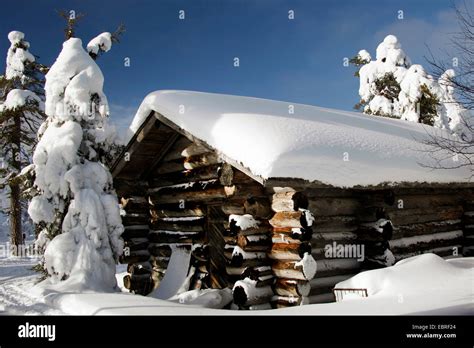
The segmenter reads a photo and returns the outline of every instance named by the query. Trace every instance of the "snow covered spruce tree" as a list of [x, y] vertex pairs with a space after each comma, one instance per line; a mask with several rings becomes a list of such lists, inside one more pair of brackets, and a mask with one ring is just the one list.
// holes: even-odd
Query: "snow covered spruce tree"
[[44, 94], [43, 87], [44, 81], [43, 66], [37, 63], [34, 56], [29, 52], [29, 44], [24, 38], [24, 33], [17, 31], [13, 31], [8, 34], [10, 45], [8, 50], [5, 75], [0, 76], [0, 155], [1, 159], [0, 170], [1, 178], [0, 189], [5, 190], [10, 199], [10, 205], [7, 212], [10, 222], [11, 244], [19, 247], [23, 242], [22, 219], [23, 206], [27, 203], [22, 199], [19, 175], [23, 168], [29, 165], [36, 140], [36, 134], [41, 123], [45, 119], [42, 98]]
[[409, 58], [405, 53], [397, 37], [389, 34], [378, 46], [376, 50], [376, 59], [372, 60], [370, 55], [366, 50], [362, 50], [349, 61], [359, 69], [355, 75], [360, 78], [359, 94], [362, 100], [354, 107], [358, 109], [362, 109], [365, 114], [399, 118], [409, 121], [422, 123], [442, 128], [446, 128], [453, 131], [456, 127], [455, 115], [448, 117], [448, 113], [452, 114], [454, 99], [442, 85], [440, 81], [427, 74], [422, 66], [418, 64], [412, 64]]
[[[63, 289], [110, 291], [115, 288], [115, 264], [123, 249], [123, 241], [119, 238], [123, 231], [117, 197], [112, 185], [112, 177], [106, 165], [108, 158], [117, 145], [115, 128], [109, 124], [107, 99], [103, 91], [104, 78], [100, 69], [88, 53], [83, 49], [81, 39], [71, 38], [64, 42], [61, 52], [46, 76], [45, 90], [46, 94], [45, 110], [48, 117], [42, 128], [42, 135], [33, 156], [37, 194], [31, 201], [28, 211], [34, 221], [45, 226], [36, 243], [45, 248], [43, 266], [49, 277], [45, 283]], [[101, 50], [108, 50], [112, 46], [108, 35], [102, 34], [88, 44], [88, 50], [96, 54]]]

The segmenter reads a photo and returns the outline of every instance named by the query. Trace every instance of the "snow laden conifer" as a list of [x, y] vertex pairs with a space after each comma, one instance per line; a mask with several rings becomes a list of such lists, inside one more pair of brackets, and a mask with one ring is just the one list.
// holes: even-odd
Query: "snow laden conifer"
[[25, 167], [29, 165], [36, 140], [36, 134], [41, 123], [44, 119], [43, 102], [44, 67], [36, 62], [35, 58], [29, 51], [30, 44], [25, 40], [24, 33], [17, 31], [13, 31], [8, 34], [10, 45], [7, 56], [5, 75], [0, 77], [0, 189], [9, 196], [10, 202], [7, 212], [9, 216], [11, 241], [12, 245], [18, 246], [23, 243], [22, 221], [25, 216], [23, 206], [27, 204], [21, 193], [21, 180], [19, 175]]
[[108, 159], [117, 145], [115, 128], [109, 124], [107, 99], [103, 91], [104, 78], [99, 67], [87, 52], [83, 49], [81, 39], [71, 38], [64, 42], [61, 52], [46, 76], [46, 95], [45, 110], [48, 117], [43, 126], [42, 135], [33, 155], [34, 170], [36, 175], [35, 183], [38, 193], [31, 201], [28, 211], [32, 219], [44, 226], [37, 243], [44, 248], [44, 268], [49, 277], [46, 283], [64, 289], [110, 291], [116, 286], [115, 275], [115, 264], [123, 249], [123, 242], [120, 238], [124, 228], [121, 222], [117, 197], [112, 185], [112, 177], [106, 165]]
[[449, 87], [449, 77], [455, 72], [447, 71], [438, 81], [424, 71], [423, 65], [412, 64], [395, 35], [388, 35], [378, 46], [376, 50], [376, 59], [372, 60], [370, 54], [362, 49], [350, 62], [360, 69], [354, 74], [360, 78], [359, 94], [362, 100], [354, 107], [358, 109], [362, 109], [365, 114], [398, 118], [409, 121], [421, 123], [448, 129], [453, 132], [457, 132], [461, 108], [454, 98], [452, 91]]

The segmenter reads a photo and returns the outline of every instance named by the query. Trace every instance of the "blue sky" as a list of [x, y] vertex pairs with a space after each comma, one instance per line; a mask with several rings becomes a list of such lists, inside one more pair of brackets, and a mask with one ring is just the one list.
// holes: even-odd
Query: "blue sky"
[[[298, 0], [145, 0], [100, 1], [16, 0], [2, 3], [0, 15], [0, 54], [8, 49], [7, 33], [12, 30], [22, 30], [31, 44], [31, 52], [37, 55], [42, 63], [51, 65], [62, 47], [64, 22], [56, 14], [55, 9], [70, 9], [87, 14], [79, 23], [77, 34], [85, 44], [101, 31], [113, 31], [119, 23], [124, 23], [127, 29], [120, 43], [97, 61], [105, 76], [105, 89], [111, 108], [111, 117], [122, 128], [127, 126], [144, 96], [149, 92], [160, 89], [183, 89], [251, 96], [351, 110], [358, 99], [358, 81], [353, 75], [353, 68], [343, 66], [343, 57], [351, 57], [364, 47], [374, 56], [377, 44], [388, 34], [398, 35], [403, 47], [414, 63], [424, 63], [428, 44], [435, 53], [450, 52], [449, 37], [457, 28], [451, 0], [340, 0], [336, 1]], [[234, 56], [240, 58], [240, 68], [233, 67]], [[180, 20], [177, 13], [181, 10], [185, 11], [186, 20]], [[294, 10], [295, 20], [288, 20], [288, 10]], [[131, 67], [124, 67], [124, 57], [130, 57]], [[399, 10], [403, 11], [403, 19], [398, 19]]]

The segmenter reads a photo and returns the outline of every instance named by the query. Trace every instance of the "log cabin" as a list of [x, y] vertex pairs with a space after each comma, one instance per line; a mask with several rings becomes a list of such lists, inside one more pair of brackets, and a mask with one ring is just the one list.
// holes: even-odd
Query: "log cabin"
[[[303, 105], [252, 98], [183, 91], [158, 91], [146, 96], [130, 128], [128, 143], [111, 170], [123, 213], [125, 251], [120, 261], [129, 267], [123, 283], [131, 292], [146, 295], [159, 286], [168, 265], [173, 248], [187, 248], [191, 254], [189, 270], [189, 289], [233, 288], [234, 305], [242, 309], [276, 308], [334, 301], [333, 289], [336, 284], [364, 270], [388, 266], [404, 258], [430, 252], [446, 257], [472, 255], [474, 230], [474, 189], [468, 168], [455, 166], [451, 169], [433, 170], [430, 163], [442, 163], [425, 141], [432, 128], [409, 122]], [[446, 168], [450, 166], [451, 156], [444, 156]]]

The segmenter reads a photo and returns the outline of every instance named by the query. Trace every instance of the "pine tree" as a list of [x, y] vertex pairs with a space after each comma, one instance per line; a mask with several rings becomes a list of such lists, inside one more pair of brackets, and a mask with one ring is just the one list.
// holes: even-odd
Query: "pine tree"
[[44, 226], [38, 238], [38, 245], [44, 248], [43, 267], [48, 276], [48, 283], [61, 288], [86, 289], [109, 291], [115, 287], [115, 264], [123, 249], [123, 241], [119, 238], [123, 230], [117, 197], [113, 188], [111, 175], [106, 165], [117, 146], [115, 128], [109, 124], [107, 99], [103, 91], [104, 76], [94, 60], [100, 52], [108, 51], [111, 46], [111, 33], [103, 33], [89, 42], [87, 52], [83, 49], [81, 39], [69, 38], [63, 44], [63, 49], [46, 76], [46, 113], [48, 117], [43, 127], [43, 133], [35, 150], [33, 159], [37, 194], [32, 199], [28, 211], [34, 221]]
[[19, 175], [23, 168], [29, 165], [36, 140], [36, 135], [39, 126], [44, 118], [42, 98], [44, 94], [43, 89], [43, 73], [46, 68], [36, 62], [35, 58], [29, 51], [29, 43], [24, 40], [24, 33], [13, 31], [9, 33], [8, 38], [11, 44], [7, 56], [7, 63], [5, 75], [0, 76], [0, 155], [2, 159], [2, 167], [0, 173], [3, 179], [0, 183], [0, 189], [7, 191], [10, 197], [10, 205], [8, 213], [11, 227], [11, 243], [16, 246], [23, 244], [22, 219], [22, 206], [26, 203], [22, 199]]
[[365, 114], [395, 118], [421, 123], [442, 128], [453, 128], [456, 122], [449, 121], [448, 113], [457, 114], [451, 110], [456, 108], [456, 104], [449, 94], [440, 82], [434, 80], [432, 76], [427, 74], [422, 66], [417, 64], [412, 65], [409, 58], [402, 49], [400, 43], [394, 35], [388, 35], [378, 46], [376, 52], [376, 61], [371, 61], [368, 51], [362, 50], [349, 62], [358, 68], [355, 74], [360, 78], [359, 94], [361, 98], [354, 108], [363, 111]]

